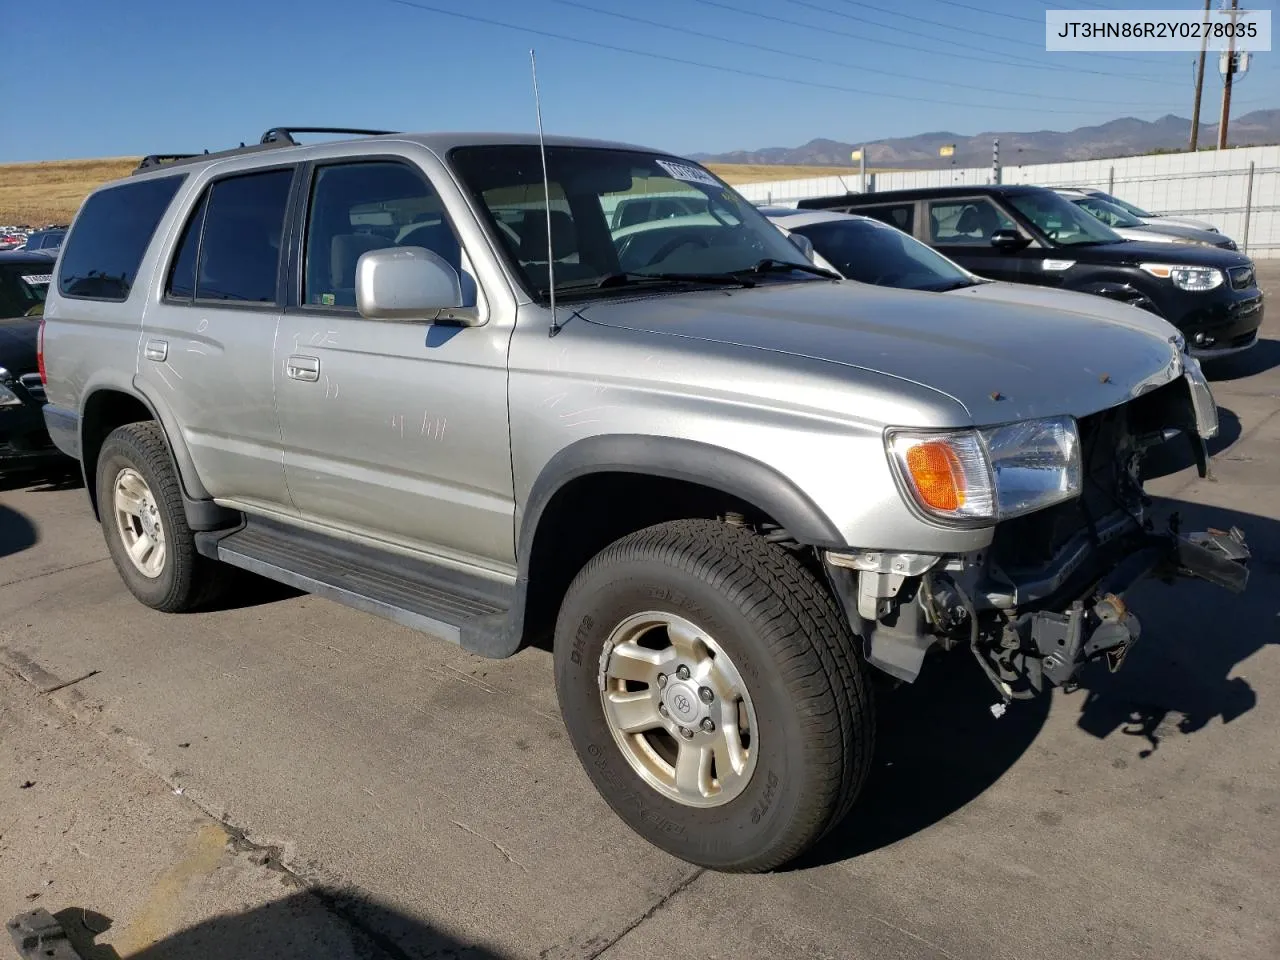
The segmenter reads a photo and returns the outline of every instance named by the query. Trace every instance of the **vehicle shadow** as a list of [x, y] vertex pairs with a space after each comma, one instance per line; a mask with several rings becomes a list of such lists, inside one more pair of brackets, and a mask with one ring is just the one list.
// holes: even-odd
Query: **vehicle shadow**
[[1081, 678], [1086, 693], [1078, 723], [1081, 729], [1101, 739], [1118, 732], [1147, 740], [1139, 756], [1149, 757], [1168, 735], [1194, 733], [1216, 719], [1228, 724], [1255, 707], [1258, 695], [1244, 676], [1232, 676], [1236, 666], [1265, 646], [1280, 642], [1280, 522], [1255, 515], [1157, 498], [1156, 509], [1178, 509], [1185, 530], [1241, 528], [1252, 553], [1249, 585], [1244, 595], [1234, 595], [1201, 581], [1181, 581], [1175, 588], [1154, 582], [1143, 583], [1131, 596], [1142, 622], [1144, 634], [1121, 671], [1113, 676], [1102, 665], [1092, 665]]
[[305, 592], [279, 582], [241, 569], [228, 567], [224, 572], [232, 579], [224, 593], [215, 600], [203, 606], [199, 612], [216, 612], [247, 608], [271, 604], [303, 596]]
[[[1266, 645], [1280, 642], [1280, 522], [1260, 516], [1159, 498], [1153, 507], [1160, 516], [1178, 510], [1184, 531], [1241, 527], [1253, 554], [1249, 586], [1240, 596], [1204, 582], [1181, 579], [1172, 587], [1152, 580], [1139, 585], [1128, 597], [1142, 624], [1142, 636], [1121, 671], [1113, 675], [1102, 665], [1090, 665], [1079, 677], [1081, 690], [1070, 699], [1081, 704], [1077, 729], [1101, 739], [1118, 732], [1147, 739], [1140, 756], [1150, 756], [1168, 734], [1193, 734], [1217, 717], [1229, 724], [1257, 705], [1257, 694], [1245, 678], [1232, 675], [1237, 665]], [[817, 849], [788, 868], [801, 869], [838, 862], [885, 847], [925, 829], [967, 805], [996, 783], [1035, 741], [1059, 692], [1030, 701], [1015, 701], [998, 721], [988, 709], [999, 698], [967, 652], [958, 650], [927, 663], [917, 682], [886, 691], [879, 699], [878, 740], [871, 775], [851, 813]]]
[[1241, 354], [1216, 360], [1202, 361], [1202, 368], [1206, 378], [1212, 381], [1231, 381], [1257, 375], [1280, 365], [1280, 341], [1260, 337], [1255, 346]]
[[25, 490], [33, 492], [51, 492], [84, 488], [83, 478], [77, 461], [62, 457], [57, 457], [41, 464], [25, 466], [0, 473], [0, 492], [19, 490]]
[[38, 542], [39, 536], [34, 524], [23, 514], [6, 506], [0, 504], [0, 557], [16, 554], [33, 546]]
[[[1142, 475], [1144, 480], [1151, 480], [1171, 475], [1195, 465], [1195, 458], [1190, 440], [1183, 435], [1151, 450], [1142, 464]], [[1240, 439], [1243, 429], [1239, 416], [1227, 407], [1218, 406], [1219, 432], [1215, 437], [1205, 443], [1210, 457], [1215, 457], [1226, 451]]]
[[[384, 960], [402, 960], [413, 957], [459, 960], [505, 960], [504, 955], [487, 948], [466, 944], [433, 926], [362, 894], [309, 891], [299, 891], [282, 899], [238, 913], [219, 915], [126, 954], [132, 960]], [[54, 914], [82, 960], [121, 960], [121, 954], [113, 947], [109, 917], [72, 907]]]

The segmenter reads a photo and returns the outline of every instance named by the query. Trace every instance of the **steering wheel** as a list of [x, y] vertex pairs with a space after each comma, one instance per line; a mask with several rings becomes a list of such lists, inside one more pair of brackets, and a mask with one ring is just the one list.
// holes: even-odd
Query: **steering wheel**
[[687, 245], [699, 246], [704, 249], [710, 249], [710, 244], [704, 237], [696, 236], [673, 238], [658, 249], [648, 261], [647, 266], [651, 266], [664, 260], [676, 250]]

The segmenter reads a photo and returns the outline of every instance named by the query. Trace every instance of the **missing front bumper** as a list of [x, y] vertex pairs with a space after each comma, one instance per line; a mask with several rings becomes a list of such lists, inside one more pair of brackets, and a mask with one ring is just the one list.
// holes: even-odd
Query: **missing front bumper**
[[1084, 664], [1103, 659], [1113, 672], [1119, 669], [1141, 634], [1141, 622], [1128, 608], [1123, 596], [1139, 581], [1152, 577], [1170, 582], [1179, 577], [1199, 578], [1238, 594], [1247, 587], [1250, 554], [1240, 529], [1228, 531], [1210, 530], [1185, 536], [1172, 534], [1148, 537], [1084, 598], [1072, 602], [1065, 611], [1041, 610], [1020, 614], [1007, 622], [994, 649], [974, 651], [1005, 698], [1015, 697], [1020, 686], [1032, 694], [1042, 690], [1046, 682], [1059, 686], [1070, 686]]

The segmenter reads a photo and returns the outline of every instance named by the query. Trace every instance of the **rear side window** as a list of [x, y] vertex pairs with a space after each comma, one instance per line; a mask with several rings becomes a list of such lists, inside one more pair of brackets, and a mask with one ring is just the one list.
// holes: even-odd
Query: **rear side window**
[[63, 250], [58, 273], [59, 291], [66, 297], [119, 301], [128, 299], [142, 259], [160, 220], [183, 180], [181, 175], [123, 184], [100, 191], [88, 199]]
[[[226, 178], [213, 184], [204, 203], [194, 295], [196, 299], [256, 303], [276, 303], [282, 238], [293, 170], [289, 168]], [[178, 256], [180, 262], [186, 251], [181, 250]]]
[[182, 234], [166, 288], [166, 296], [175, 299], [193, 299], [195, 291], [196, 266], [208, 198], [206, 193], [195, 212], [190, 218]]
[[864, 215], [880, 221], [908, 233], [913, 233], [915, 205], [914, 203], [863, 207], [852, 207], [849, 212]]

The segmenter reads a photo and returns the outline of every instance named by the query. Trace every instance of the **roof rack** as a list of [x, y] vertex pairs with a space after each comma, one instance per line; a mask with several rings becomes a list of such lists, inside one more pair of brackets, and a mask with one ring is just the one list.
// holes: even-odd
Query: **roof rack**
[[283, 143], [289, 145], [299, 145], [294, 134], [347, 134], [363, 136], [377, 136], [393, 134], [399, 131], [333, 127], [275, 127], [266, 131], [260, 140], [261, 144]]
[[243, 142], [237, 147], [211, 153], [207, 150], [199, 154], [156, 154], [145, 156], [132, 173], [137, 174], [153, 170], [162, 166], [175, 166], [195, 162], [199, 160], [219, 158], [291, 146], [300, 145], [293, 135], [314, 133], [371, 136], [385, 135], [396, 132], [392, 131], [329, 127], [274, 127], [264, 133], [259, 143], [247, 145]]

